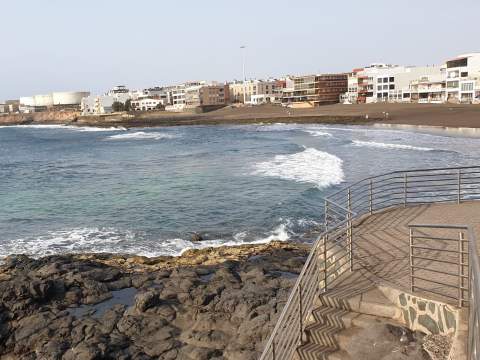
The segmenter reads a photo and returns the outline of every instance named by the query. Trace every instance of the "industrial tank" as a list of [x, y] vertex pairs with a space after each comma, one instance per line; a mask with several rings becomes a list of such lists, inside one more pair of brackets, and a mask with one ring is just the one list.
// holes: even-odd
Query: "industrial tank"
[[91, 94], [88, 92], [55, 92], [51, 95], [53, 95], [53, 105], [76, 105], [81, 103], [82, 98], [87, 97]]
[[48, 94], [44, 95], [34, 95], [33, 100], [34, 98], [34, 106], [41, 107], [48, 107], [53, 105], [53, 99], [52, 94]]

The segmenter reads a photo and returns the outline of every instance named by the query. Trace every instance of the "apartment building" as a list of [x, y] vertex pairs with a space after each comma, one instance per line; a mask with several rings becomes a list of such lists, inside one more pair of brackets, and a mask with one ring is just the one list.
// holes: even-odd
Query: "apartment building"
[[82, 115], [99, 115], [111, 113], [113, 112], [113, 104], [116, 100], [115, 96], [107, 95], [101, 95], [99, 96], [90, 96], [84, 97], [81, 101], [81, 111]]
[[183, 111], [186, 107], [186, 102], [185, 95], [186, 89], [190, 87], [199, 86], [205, 84], [204, 80], [200, 82], [196, 81], [188, 82], [181, 84], [169, 87], [167, 91], [168, 91], [167, 97], [169, 105], [164, 108], [168, 111]]
[[401, 102], [418, 102], [421, 97], [421, 102], [436, 102], [441, 101], [442, 96], [437, 89], [442, 88], [442, 80], [446, 71], [444, 66], [424, 66], [420, 67], [392, 65], [388, 64], [376, 63], [363, 68], [353, 70], [348, 77], [348, 91], [340, 96], [343, 103], [349, 103]]
[[228, 101], [228, 95], [229, 89], [228, 85], [211, 84], [209, 85], [198, 85], [189, 87], [185, 89], [185, 102], [186, 108], [207, 107], [218, 107], [226, 105]]
[[251, 103], [252, 97], [258, 95], [273, 96], [278, 95], [280, 90], [277, 80], [249, 80], [245, 82], [245, 84], [241, 81], [236, 81], [229, 84], [229, 98], [232, 103], [244, 103], [244, 90], [245, 92], [245, 103]]
[[480, 102], [480, 53], [473, 53], [469, 54], [464, 54], [457, 57], [446, 62], [446, 99], [448, 102], [463, 103], [469, 103]]
[[348, 74], [323, 74], [321, 75], [315, 75], [297, 76], [292, 78], [293, 84], [293, 91], [284, 91], [284, 95], [282, 99], [282, 103], [290, 104], [295, 103], [307, 103], [313, 106], [328, 104], [338, 103], [341, 95], [348, 91]]
[[164, 107], [163, 100], [159, 99], [151, 98], [146, 97], [148, 98], [144, 98], [133, 100], [131, 102], [131, 109], [134, 111], [149, 111], [161, 109]]

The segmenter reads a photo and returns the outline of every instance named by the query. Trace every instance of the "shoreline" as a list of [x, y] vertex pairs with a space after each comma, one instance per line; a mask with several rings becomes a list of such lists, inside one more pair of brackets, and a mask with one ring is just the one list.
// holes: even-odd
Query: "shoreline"
[[252, 107], [243, 107], [237, 108], [227, 107], [207, 113], [170, 113], [163, 111], [136, 113], [123, 113], [95, 116], [82, 116], [77, 112], [61, 112], [5, 115], [0, 117], [0, 126], [19, 125], [61, 125], [107, 127], [116, 127], [120, 126], [128, 128], [174, 126], [223, 125], [235, 125], [284, 123], [315, 124], [368, 125], [397, 126], [420, 126], [462, 129], [480, 129], [480, 105], [439, 104], [397, 104], [381, 103], [383, 104], [329, 105], [306, 109], [291, 109], [276, 105], [264, 105]]

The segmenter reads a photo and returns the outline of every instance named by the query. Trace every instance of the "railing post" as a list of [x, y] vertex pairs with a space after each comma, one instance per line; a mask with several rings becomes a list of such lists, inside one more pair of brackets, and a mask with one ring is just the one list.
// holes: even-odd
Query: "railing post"
[[348, 218], [347, 227], [348, 225], [347, 234], [348, 241], [349, 257], [349, 265], [351, 273], [353, 270], [353, 236], [352, 232], [353, 232], [352, 220], [351, 209], [351, 190], [352, 189], [348, 188], [348, 197], [347, 201], [348, 205], [348, 212], [347, 216]]
[[327, 242], [328, 234], [325, 234], [324, 238], [323, 236], [323, 253], [324, 271], [324, 292], [328, 291], [327, 290], [327, 268], [328, 270], [327, 263]]
[[411, 291], [413, 294], [414, 290], [414, 277], [413, 258], [413, 230], [411, 227], [409, 230], [409, 241], [410, 253], [409, 251], [410, 257], [409, 261], [410, 265], [410, 285]]
[[461, 307], [463, 306], [463, 269], [464, 266], [463, 261], [463, 250], [464, 234], [463, 232], [459, 232], [458, 249], [458, 306]]
[[276, 355], [275, 340], [275, 336], [272, 341], [272, 356], [273, 360], [276, 360]]
[[325, 200], [324, 213], [325, 231], [328, 231], [328, 200]]
[[300, 346], [303, 342], [303, 318], [302, 299], [302, 286], [300, 282], [298, 289], [299, 295], [299, 317], [300, 335]]
[[459, 169], [458, 172], [458, 190], [457, 203], [460, 204], [462, 199], [461, 198], [461, 169]]
[[404, 176], [404, 207], [408, 206], [407, 205], [408, 199], [407, 193], [408, 183], [407, 173], [405, 173]]
[[371, 216], [373, 212], [373, 183], [371, 179], [370, 178], [369, 185], [369, 212]]

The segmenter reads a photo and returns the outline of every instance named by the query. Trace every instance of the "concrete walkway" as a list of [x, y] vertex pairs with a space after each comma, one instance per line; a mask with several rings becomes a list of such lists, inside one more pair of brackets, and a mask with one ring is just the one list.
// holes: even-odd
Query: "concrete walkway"
[[[480, 235], [480, 202], [469, 202], [460, 204], [443, 204], [423, 205], [392, 209], [368, 217], [356, 224], [354, 231], [354, 248], [355, 268], [362, 267], [374, 276], [377, 284], [382, 284], [404, 290], [410, 290], [409, 237], [409, 224], [433, 224], [468, 225], [472, 227], [475, 234]], [[453, 285], [458, 285], [458, 278], [424, 272], [417, 270], [417, 275]], [[416, 264], [454, 273], [458, 272], [458, 265], [443, 264], [417, 260]], [[428, 251], [424, 251], [421, 255], [427, 257], [433, 257], [455, 262], [458, 262], [458, 255]], [[434, 232], [430, 231], [428, 235], [432, 236], [458, 238], [458, 231], [439, 230]], [[446, 250], [456, 250], [458, 245], [454, 243], [438, 243], [434, 244]], [[454, 297], [456, 289], [439, 286], [435, 288], [437, 291], [450, 293]], [[431, 247], [432, 243], [425, 243], [425, 247]], [[426, 285], [419, 282], [417, 285], [422, 287]]]
[[[400, 293], [410, 294], [410, 241], [408, 224], [432, 224], [465, 225], [471, 226], [476, 233], [480, 235], [480, 201], [460, 204], [441, 204], [400, 207], [366, 217], [354, 224], [353, 238], [354, 260], [354, 272], [347, 271], [333, 282], [326, 293], [320, 295], [317, 307], [313, 312], [305, 331], [303, 344], [298, 347], [295, 359], [306, 360], [351, 360], [355, 359], [370, 360], [376, 359], [395, 360], [407, 357], [413, 359], [420, 358], [416, 348], [412, 350], [402, 345], [387, 329], [404, 326], [395, 321], [405, 315], [401, 309], [387, 297], [380, 288], [394, 289]], [[429, 283], [423, 284], [417, 280], [416, 285], [453, 297], [458, 297], [458, 276], [449, 276], [417, 269], [415, 275], [436, 281], [441, 284]], [[440, 263], [416, 259], [414, 264], [433, 269], [456, 274], [459, 268], [459, 255], [443, 251], [420, 250], [423, 257], [450, 261], [456, 264]], [[418, 239], [418, 246], [441, 248], [443, 250], [458, 250], [458, 241], [435, 241]], [[457, 300], [439, 296], [416, 289], [415, 295], [428, 299], [457, 305]], [[459, 239], [459, 230], [428, 230], [428, 236]], [[447, 283], [453, 287], [441, 285]], [[432, 314], [440, 313], [436, 309]], [[423, 235], [419, 229], [419, 235]]]

